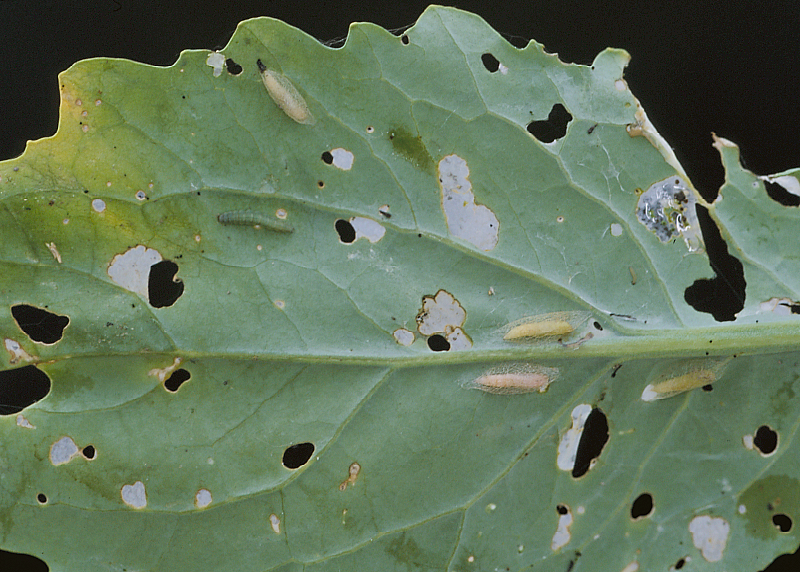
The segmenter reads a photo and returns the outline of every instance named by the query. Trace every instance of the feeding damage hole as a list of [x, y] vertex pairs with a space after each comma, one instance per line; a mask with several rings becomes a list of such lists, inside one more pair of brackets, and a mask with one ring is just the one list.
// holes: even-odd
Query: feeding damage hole
[[790, 517], [785, 514], [777, 514], [772, 517], [772, 523], [779, 531], [783, 533], [787, 533], [791, 530], [793, 523]]
[[727, 245], [723, 240], [718, 228], [704, 207], [698, 206], [696, 210], [711, 267], [716, 275], [713, 279], [698, 279], [684, 291], [684, 300], [697, 311], [709, 313], [718, 321], [735, 321], [737, 313], [744, 309], [746, 284], [742, 262], [729, 254]]
[[595, 463], [605, 445], [608, 441], [609, 435], [607, 419], [604, 413], [598, 408], [592, 409], [585, 422], [580, 440], [576, 452], [574, 465], [572, 469], [572, 474], [573, 478], [581, 478]]
[[800, 207], [800, 184], [796, 178], [791, 176], [783, 176], [772, 179], [767, 177], [764, 181], [765, 189], [769, 197], [782, 205], [792, 207]]
[[95, 459], [96, 455], [96, 451], [95, 447], [91, 445], [86, 445], [81, 451], [82, 456], [87, 460], [91, 460]]
[[49, 345], [57, 342], [62, 338], [64, 330], [70, 322], [69, 317], [56, 314], [43, 309], [25, 304], [11, 306], [11, 312], [14, 319], [21, 330], [30, 337], [33, 341]]
[[335, 229], [339, 236], [339, 239], [342, 243], [349, 244], [353, 243], [356, 239], [356, 232], [354, 227], [349, 221], [342, 219], [337, 219], [335, 222]]
[[435, 296], [426, 295], [422, 299], [422, 307], [415, 318], [419, 333], [428, 337], [427, 342], [429, 348], [433, 351], [465, 350], [472, 347], [472, 341], [462, 328], [466, 318], [466, 312], [460, 304], [451, 294], [444, 290], [439, 290]]
[[40, 572], [48, 572], [49, 568], [44, 561], [32, 555], [28, 554], [18, 553], [0, 550], [0, 569], [11, 571]]
[[654, 507], [652, 495], [648, 493], [643, 493], [634, 500], [631, 509], [631, 518], [635, 520], [647, 517], [651, 515]]
[[238, 64], [231, 58], [227, 58], [225, 61], [226, 70], [230, 75], [237, 76], [241, 74], [243, 70], [242, 66]]
[[41, 504], [46, 504], [48, 500], [46, 495], [42, 493], [38, 493], [40, 494], [37, 494], [37, 501]]
[[169, 260], [163, 260], [150, 267], [148, 282], [148, 296], [150, 304], [155, 308], [159, 308], [172, 306], [180, 297], [183, 293], [184, 289], [184, 285], [182, 280], [174, 277], [179, 269], [178, 265]]
[[287, 447], [283, 455], [282, 462], [285, 467], [291, 469], [296, 469], [306, 464], [314, 453], [315, 448], [313, 444], [314, 443], [306, 442]]
[[500, 62], [490, 53], [485, 53], [481, 55], [481, 60], [484, 66], [489, 72], [493, 73], [497, 72], [500, 66]]
[[172, 373], [165, 381], [164, 386], [166, 390], [173, 393], [178, 391], [182, 384], [190, 379], [191, 377], [190, 373], [186, 370], [182, 368], [179, 368]]
[[755, 435], [744, 435], [743, 440], [744, 446], [749, 450], [756, 449], [762, 456], [766, 457], [774, 454], [778, 446], [778, 433], [770, 427], [766, 425], [762, 425], [757, 430]]
[[0, 416], [17, 414], [25, 408], [43, 399], [50, 392], [51, 382], [49, 377], [35, 366], [31, 365], [20, 368], [0, 371]]
[[428, 337], [427, 344], [430, 349], [437, 352], [442, 351], [450, 351], [451, 346], [447, 339], [443, 335], [439, 334], [435, 334]]
[[568, 123], [572, 120], [572, 116], [561, 103], [553, 105], [547, 120], [532, 121], [527, 126], [527, 131], [542, 143], [551, 143], [558, 139], [562, 138], [566, 133]]

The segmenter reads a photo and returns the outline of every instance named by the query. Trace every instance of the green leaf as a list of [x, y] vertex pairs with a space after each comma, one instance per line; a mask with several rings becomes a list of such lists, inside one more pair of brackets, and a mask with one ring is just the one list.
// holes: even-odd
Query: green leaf
[[[623, 80], [628, 53], [608, 48], [590, 66], [566, 65], [533, 41], [523, 50], [512, 47], [476, 15], [432, 6], [399, 38], [371, 24], [354, 24], [343, 49], [330, 49], [281, 22], [264, 18], [243, 22], [222, 52], [187, 51], [168, 69], [103, 58], [80, 62], [61, 75], [61, 119], [57, 136], [29, 144], [24, 156], [0, 164], [1, 333], [7, 351], [0, 391], [7, 403], [0, 425], [0, 527], [3, 549], [40, 555], [53, 570], [494, 569], [651, 570], [691, 562], [694, 570], [752, 568], [798, 544], [798, 481], [797, 418], [798, 268], [791, 246], [799, 211], [771, 200], [766, 191], [800, 189], [796, 170], [761, 178], [741, 168], [735, 144], [716, 139], [728, 177], [717, 201], [706, 206], [743, 275], [740, 300], [724, 301], [735, 320], [722, 322], [685, 301], [702, 296], [713, 276], [694, 211], [703, 201]], [[36, 387], [36, 375], [46, 377], [41, 394], [19, 398], [19, 384]]]

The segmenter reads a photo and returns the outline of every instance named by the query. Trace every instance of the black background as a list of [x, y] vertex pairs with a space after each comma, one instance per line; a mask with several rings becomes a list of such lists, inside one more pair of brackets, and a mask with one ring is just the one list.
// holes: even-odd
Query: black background
[[[479, 14], [516, 45], [530, 37], [544, 44], [546, 51], [558, 53], [563, 61], [587, 64], [606, 46], [624, 48], [633, 56], [624, 76], [654, 125], [672, 146], [697, 189], [711, 200], [725, 176], [716, 152], [711, 146], [712, 131], [739, 144], [745, 166], [761, 176], [800, 166], [800, 3], [793, 1], [756, 2], [707, 0], [699, 2], [642, 1], [572, 2], [559, 1], [495, 2], [464, 1], [447, 3]], [[157, 2], [122, 0], [0, 0], [0, 55], [4, 64], [0, 76], [0, 161], [22, 154], [26, 141], [52, 135], [57, 127], [58, 101], [57, 74], [79, 59], [102, 56], [127, 58], [159, 66], [172, 65], [183, 48], [218, 49], [225, 45], [240, 20], [267, 15], [286, 21], [322, 41], [342, 40], [351, 21], [370, 21], [392, 30], [413, 24], [427, 3], [411, 1], [401, 2], [266, 0], [177, 0]], [[16, 565], [0, 556], [0, 569], [12, 571]]]

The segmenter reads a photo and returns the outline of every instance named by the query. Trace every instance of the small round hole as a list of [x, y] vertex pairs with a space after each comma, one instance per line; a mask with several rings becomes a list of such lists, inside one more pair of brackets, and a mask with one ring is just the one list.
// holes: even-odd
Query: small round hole
[[328, 151], [326, 151], [322, 153], [321, 158], [326, 164], [331, 165], [333, 162], [333, 158], [332, 154]]
[[434, 334], [429, 337], [427, 341], [428, 347], [433, 351], [449, 351], [450, 348], [450, 344], [446, 338], [440, 334]]
[[48, 500], [46, 495], [42, 493], [39, 493], [37, 496], [37, 501], [41, 504], [46, 504]]
[[780, 532], [785, 533], [789, 532], [791, 529], [793, 524], [791, 518], [784, 514], [777, 514], [772, 517], [772, 521], [775, 526]]
[[342, 243], [349, 244], [354, 242], [356, 238], [356, 233], [354, 228], [350, 222], [343, 219], [338, 219], [335, 223], [335, 228], [339, 236], [339, 238]]
[[562, 504], [558, 504], [556, 508], [557, 512], [561, 515], [565, 515], [569, 512], [568, 508], [564, 505]]
[[754, 446], [760, 451], [762, 455], [769, 455], [775, 452], [778, 444], [778, 433], [766, 425], [762, 425], [757, 429], [753, 442]]
[[96, 455], [96, 451], [93, 445], [88, 445], [83, 448], [82, 453], [85, 458], [89, 460], [90, 460], [94, 459]]
[[653, 497], [648, 493], [643, 493], [636, 498], [633, 503], [631, 509], [631, 518], [636, 519], [646, 517], [652, 513], [653, 509]]
[[315, 448], [312, 442], [304, 442], [286, 448], [283, 455], [282, 462], [284, 466], [290, 469], [296, 469], [306, 464], [314, 453]]
[[401, 36], [401, 40], [402, 44], [407, 45], [409, 44], [409, 40], [408, 36], [404, 34], [404, 35]]

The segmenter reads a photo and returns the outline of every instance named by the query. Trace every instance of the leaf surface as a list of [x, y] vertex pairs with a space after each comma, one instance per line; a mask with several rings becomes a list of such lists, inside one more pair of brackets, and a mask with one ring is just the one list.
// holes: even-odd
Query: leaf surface
[[[797, 545], [797, 526], [783, 532], [775, 518], [800, 519], [797, 445], [797, 258], [790, 248], [798, 210], [770, 200], [765, 186], [800, 187], [794, 171], [761, 178], [741, 168], [735, 144], [717, 139], [728, 177], [719, 199], [707, 207], [747, 283], [734, 321], [720, 322], [686, 302], [687, 289], [713, 277], [694, 211], [703, 202], [625, 84], [626, 52], [607, 49], [590, 66], [566, 65], [534, 43], [515, 49], [474, 14], [433, 6], [400, 38], [370, 24], [353, 24], [344, 48], [331, 49], [277, 20], [244, 21], [222, 52], [186, 51], [167, 69], [107, 58], [83, 61], [61, 74], [61, 121], [55, 137], [30, 143], [23, 157], [0, 164], [1, 333], [7, 352], [1, 385], [42, 372], [52, 384], [46, 397], [0, 418], [0, 527], [3, 549], [38, 554], [56, 570], [523, 569], [622, 570], [667, 568], [686, 558], [698, 569], [749, 569]], [[70, 319], [56, 343], [37, 341], [34, 325], [49, 314]], [[640, 495], [651, 495], [653, 509], [633, 519], [631, 509]], [[608, 440], [586, 458], [590, 434], [601, 441]], [[775, 433], [774, 452], [763, 440]]]

